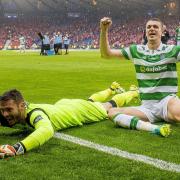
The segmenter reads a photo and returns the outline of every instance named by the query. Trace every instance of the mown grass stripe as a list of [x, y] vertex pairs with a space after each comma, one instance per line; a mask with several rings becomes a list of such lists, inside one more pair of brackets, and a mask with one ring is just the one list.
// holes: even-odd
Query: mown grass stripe
[[55, 133], [54, 137], [60, 139], [61, 139], [77, 144], [94, 149], [116, 156], [122, 157], [128, 159], [142, 162], [153, 166], [160, 169], [175, 172], [180, 172], [180, 164], [177, 164], [168, 162], [158, 159], [143, 155], [138, 154], [130, 153], [126, 151], [123, 151], [119, 149], [102, 145], [96, 143], [72, 136], [62, 133]]

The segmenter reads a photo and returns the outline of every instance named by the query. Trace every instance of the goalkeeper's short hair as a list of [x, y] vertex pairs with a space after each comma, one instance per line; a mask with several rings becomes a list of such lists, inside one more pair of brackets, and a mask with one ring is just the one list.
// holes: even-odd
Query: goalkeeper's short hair
[[17, 89], [14, 89], [7, 91], [1, 96], [0, 97], [0, 102], [5, 102], [10, 100], [14, 100], [16, 103], [20, 103], [20, 102], [24, 101], [24, 99], [20, 91], [16, 90]]

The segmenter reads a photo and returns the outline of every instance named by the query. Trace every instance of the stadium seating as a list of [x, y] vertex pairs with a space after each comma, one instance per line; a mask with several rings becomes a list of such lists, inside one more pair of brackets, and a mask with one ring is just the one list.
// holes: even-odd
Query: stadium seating
[[[70, 45], [71, 48], [80, 48], [85, 49], [89, 48], [94, 49], [99, 48], [99, 22], [88, 22], [88, 20], [82, 19], [75, 22], [71, 21], [66, 22], [62, 21], [58, 22], [49, 17], [44, 18], [44, 17], [31, 17], [19, 19], [0, 19], [3, 23], [2, 27], [0, 30], [0, 50], [4, 47], [7, 39], [12, 39], [9, 48], [12, 49], [18, 49], [19, 45], [19, 35], [22, 34], [26, 37], [26, 48], [31, 49], [34, 44], [40, 45], [37, 34], [37, 32], [43, 32], [41, 33], [49, 32], [51, 40], [53, 36], [54, 31], [60, 31], [62, 34], [69, 33], [71, 42]], [[141, 43], [146, 19], [143, 18], [142, 20], [132, 20], [125, 23], [125, 22], [119, 20], [113, 20], [113, 24], [109, 36], [110, 43], [112, 46], [112, 48], [118, 48], [126, 46], [133, 43]], [[165, 23], [169, 32], [172, 37], [176, 36], [175, 35], [175, 29], [178, 24], [178, 19], [166, 19]], [[175, 42], [174, 37], [168, 43], [173, 45]]]

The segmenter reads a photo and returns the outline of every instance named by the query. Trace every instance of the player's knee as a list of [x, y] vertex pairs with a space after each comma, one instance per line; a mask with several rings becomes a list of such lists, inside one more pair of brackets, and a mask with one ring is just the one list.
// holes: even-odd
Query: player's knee
[[175, 111], [170, 114], [170, 119], [176, 122], [180, 122], [180, 111]]
[[180, 100], [174, 99], [170, 100], [170, 101], [168, 105], [168, 118], [174, 121], [179, 122], [180, 122]]
[[109, 109], [108, 113], [108, 117], [112, 120], [115, 115], [119, 112], [117, 109], [118, 108], [112, 108], [110, 109]]

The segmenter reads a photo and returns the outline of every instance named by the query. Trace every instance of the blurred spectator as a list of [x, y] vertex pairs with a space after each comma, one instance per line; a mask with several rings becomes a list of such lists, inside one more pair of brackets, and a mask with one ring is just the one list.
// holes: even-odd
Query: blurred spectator
[[166, 25], [163, 25], [163, 33], [161, 39], [161, 40], [163, 44], [167, 44], [168, 40], [170, 39], [170, 35], [168, 29], [167, 31]]
[[61, 56], [62, 52], [62, 36], [60, 32], [56, 33], [54, 33], [53, 41], [55, 54], [57, 55], [60, 54]]
[[20, 48], [20, 53], [25, 52], [25, 48], [26, 42], [25, 37], [21, 34], [19, 38], [20, 43], [19, 50]]
[[[71, 41], [70, 48], [94, 49], [99, 48], [99, 23], [97, 17], [97, 21], [84, 19], [84, 18], [64, 20], [58, 16], [56, 18], [42, 16], [30, 17], [20, 17], [16, 19], [1, 19], [0, 38], [0, 49], [2, 49], [6, 43], [8, 39], [12, 42], [8, 45], [10, 49], [17, 49], [20, 44], [19, 38], [19, 34], [23, 34], [26, 38], [26, 49], [37, 47], [41, 46], [40, 40], [39, 42], [36, 32], [42, 32], [43, 35], [48, 31], [50, 40], [51, 38], [52, 40], [54, 31], [58, 32], [59, 30], [64, 37], [67, 32]], [[119, 20], [113, 20], [113, 24], [109, 34], [110, 43], [112, 46], [112, 48], [120, 48], [126, 46], [133, 43], [142, 43], [143, 29], [145, 23], [147, 19], [143, 17], [142, 19], [138, 19], [130, 20], [123, 18]], [[167, 41], [168, 44], [176, 44], [176, 34], [175, 30], [178, 25], [179, 19], [177, 18], [166, 17], [161, 19], [167, 26], [169, 33], [172, 38]]]
[[180, 25], [179, 23], [179, 27], [176, 28], [176, 44], [180, 46]]
[[64, 47], [66, 52], [64, 53], [67, 54], [69, 53], [69, 48], [70, 40], [68, 35], [67, 33], [63, 39]]

